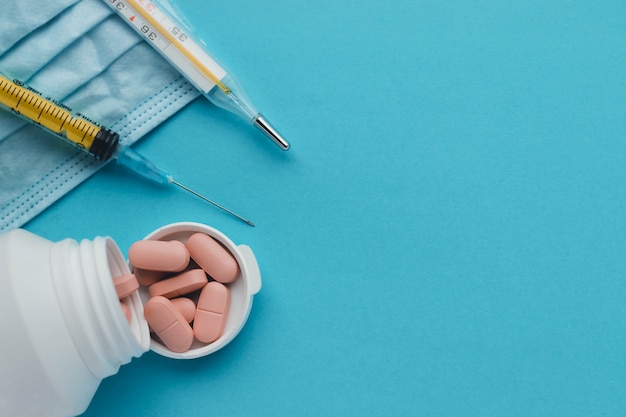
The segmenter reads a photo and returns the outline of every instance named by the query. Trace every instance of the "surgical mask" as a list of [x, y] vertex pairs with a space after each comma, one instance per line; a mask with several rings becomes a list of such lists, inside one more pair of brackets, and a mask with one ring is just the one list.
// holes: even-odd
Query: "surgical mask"
[[[0, 16], [0, 72], [9, 77], [18, 79], [77, 110], [120, 134], [123, 144], [130, 145], [198, 96], [198, 92], [188, 83], [101, 0], [3, 0], [3, 12]], [[27, 123], [8, 112], [0, 111], [0, 232], [21, 226], [101, 168], [104, 165], [83, 152], [50, 137], [49, 133]]]

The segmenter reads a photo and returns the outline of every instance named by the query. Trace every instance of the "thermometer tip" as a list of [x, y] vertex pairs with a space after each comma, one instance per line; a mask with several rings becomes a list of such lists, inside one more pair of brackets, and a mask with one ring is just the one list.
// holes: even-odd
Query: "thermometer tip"
[[273, 141], [280, 148], [285, 151], [290, 148], [290, 144], [261, 114], [253, 121], [254, 125]]

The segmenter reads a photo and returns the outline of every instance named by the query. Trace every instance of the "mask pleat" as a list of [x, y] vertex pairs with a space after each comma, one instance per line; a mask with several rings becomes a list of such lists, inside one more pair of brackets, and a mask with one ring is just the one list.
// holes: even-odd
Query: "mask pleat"
[[176, 79], [181, 77], [168, 62], [163, 59], [144, 41], [134, 46], [116, 60], [103, 72], [66, 98], [65, 102], [68, 104], [111, 128], [116, 127], [112, 125], [131, 113], [136, 106], [151, 99], [156, 92]]
[[71, 47], [80, 38], [96, 27], [113, 13], [101, 0], [84, 0], [69, 7], [49, 21], [24, 37], [0, 57], [0, 72], [11, 77], [26, 81], [35, 73], [65, 50]]
[[19, 41], [32, 32], [41, 27], [53, 19], [67, 8], [78, 2], [78, 0], [2, 0], [2, 23], [0, 26], [0, 55], [3, 54]]
[[57, 55], [54, 59], [43, 67], [26, 82], [32, 86], [59, 100], [63, 100], [78, 88], [105, 70], [121, 56], [135, 45], [143, 41], [116, 15], [112, 15], [78, 39], [70, 46]]

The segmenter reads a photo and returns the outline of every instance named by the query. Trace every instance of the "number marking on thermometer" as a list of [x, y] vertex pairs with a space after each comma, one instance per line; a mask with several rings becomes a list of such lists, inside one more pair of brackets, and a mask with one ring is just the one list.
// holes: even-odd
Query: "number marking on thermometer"
[[195, 43], [182, 27], [170, 18], [152, 2], [148, 0], [107, 0], [111, 7], [130, 22], [132, 27], [184, 74], [186, 74], [196, 87], [206, 94], [216, 85], [226, 94], [230, 94], [230, 89], [221, 81], [227, 72], [222, 68]]

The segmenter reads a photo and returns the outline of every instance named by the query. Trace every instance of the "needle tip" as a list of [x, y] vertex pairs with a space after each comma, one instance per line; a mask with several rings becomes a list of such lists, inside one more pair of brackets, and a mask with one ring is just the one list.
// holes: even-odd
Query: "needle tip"
[[189, 192], [199, 198], [209, 203], [223, 211], [242, 221], [246, 223], [252, 227], [255, 227], [255, 224], [249, 220], [243, 217], [221, 205], [209, 199], [203, 195], [178, 182], [171, 177], [169, 182]]

